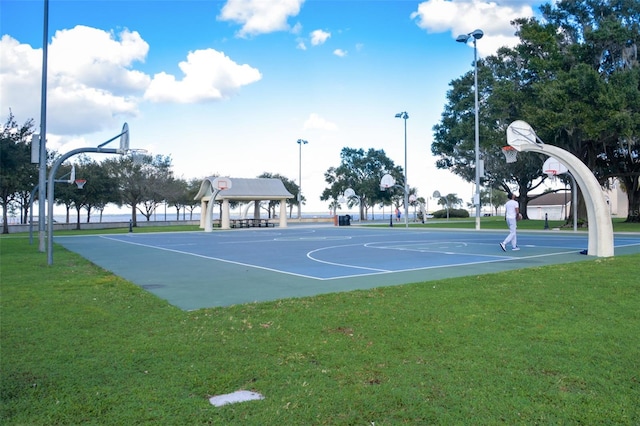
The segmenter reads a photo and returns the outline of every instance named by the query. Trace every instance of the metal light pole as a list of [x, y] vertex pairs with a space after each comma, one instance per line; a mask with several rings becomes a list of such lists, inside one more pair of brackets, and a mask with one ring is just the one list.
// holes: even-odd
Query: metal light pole
[[302, 139], [298, 139], [297, 142], [299, 145], [299, 186], [297, 198], [298, 204], [298, 220], [301, 221], [301, 205], [302, 199], [301, 192], [302, 194], [301, 175], [301, 149], [303, 144], [307, 144], [309, 142], [307, 141]]
[[478, 84], [477, 73], [478, 69], [477, 62], [477, 40], [483, 37], [484, 34], [482, 30], [478, 29], [470, 33], [457, 36], [456, 41], [466, 44], [470, 38], [473, 38], [474, 54], [474, 83], [475, 105], [475, 190], [474, 203], [476, 207], [476, 230], [480, 230], [480, 209], [481, 205], [480, 200], [480, 159], [479, 136], [479, 116], [478, 93]]
[[408, 227], [408, 199], [409, 189], [407, 177], [407, 120], [409, 117], [406, 111], [395, 115], [396, 118], [404, 119], [404, 154], [405, 158], [404, 177], [404, 196], [405, 218], [405, 227]]
[[[47, 90], [47, 74], [48, 52], [48, 0], [44, 0], [43, 46], [42, 72], [41, 91], [41, 108], [39, 154], [39, 171], [38, 198], [39, 216], [38, 220], [39, 248], [39, 252], [45, 252], [46, 248], [45, 239], [46, 234], [45, 217], [46, 210], [45, 205], [45, 200], [47, 173], [47, 160], [46, 141], [47, 137], [46, 122]], [[49, 221], [54, 220], [49, 217]]]

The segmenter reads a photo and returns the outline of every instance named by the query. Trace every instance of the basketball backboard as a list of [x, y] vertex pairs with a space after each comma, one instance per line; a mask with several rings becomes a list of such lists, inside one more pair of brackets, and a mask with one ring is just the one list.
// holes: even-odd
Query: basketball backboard
[[548, 157], [543, 166], [543, 172], [549, 176], [555, 176], [563, 174], [568, 172], [568, 168], [560, 161], [553, 157]]
[[229, 189], [232, 187], [232, 183], [230, 179], [227, 177], [217, 177], [212, 181], [212, 185], [214, 189], [220, 191]]
[[356, 195], [355, 191], [351, 188], [347, 188], [344, 192], [344, 197], [349, 198], [353, 197]]
[[519, 151], [521, 146], [528, 144], [543, 144], [543, 142], [539, 139], [531, 126], [527, 123], [521, 120], [516, 120], [509, 125], [507, 131], [507, 144]]
[[385, 174], [382, 178], [380, 182], [380, 189], [382, 190], [386, 190], [386, 189], [394, 186], [396, 181], [395, 180], [390, 174]]
[[130, 146], [129, 135], [129, 131], [128, 124], [124, 123], [121, 134], [120, 139], [120, 148], [119, 146], [120, 153], [125, 153], [129, 150]]

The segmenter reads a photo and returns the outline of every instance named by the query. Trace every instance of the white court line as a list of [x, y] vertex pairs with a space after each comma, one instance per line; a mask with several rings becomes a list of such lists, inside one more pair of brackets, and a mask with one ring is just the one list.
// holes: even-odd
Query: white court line
[[[367, 248], [382, 250], [386, 250], [409, 251], [423, 253], [433, 253], [451, 255], [466, 256], [499, 258], [505, 256], [498, 254], [487, 254], [465, 253], [450, 251], [452, 245], [466, 247], [472, 245], [465, 242], [452, 241], [454, 242], [445, 241], [433, 242], [427, 242], [415, 241], [413, 242], [401, 242], [396, 246], [392, 245], [378, 246], [374, 246], [371, 244], [381, 244], [378, 242], [366, 243], [363, 245]], [[436, 249], [420, 248], [422, 249], [406, 247], [409, 245], [420, 245], [424, 246], [433, 245], [437, 246], [442, 245], [446, 247], [439, 247], [441, 250]], [[390, 242], [384, 242], [384, 244], [388, 244]]]
[[130, 241], [126, 241], [115, 238], [104, 236], [99, 236], [101, 238], [126, 244], [134, 245], [163, 251], [172, 252], [189, 256], [192, 256], [205, 259], [218, 261], [226, 263], [248, 267], [265, 270], [278, 273], [313, 279], [318, 279], [317, 277], [285, 271], [261, 266], [234, 261], [227, 260], [225, 259], [188, 252], [145, 244]]
[[[454, 264], [438, 265], [390, 271], [377, 273], [365, 274], [360, 274], [356, 277], [365, 276], [377, 275], [385, 273], [398, 273], [419, 271], [436, 269], [447, 268], [452, 268], [475, 265], [493, 263], [539, 258], [565, 254], [576, 254], [576, 249], [570, 251], [564, 252], [527, 256], [493, 256], [499, 258], [497, 259], [488, 261], [468, 262]], [[339, 277], [335, 277], [324, 279], [325, 280], [332, 280], [352, 277], [354, 276], [341, 276]]]
[[629, 247], [640, 246], [640, 243], [629, 243], [631, 244], [615, 245], [614, 244], [614, 248]]
[[312, 255], [313, 253], [329, 249], [341, 248], [353, 246], [364, 246], [361, 242], [360, 244], [356, 244], [335, 246], [326, 247], [318, 249], [313, 250], [307, 253], [306, 257], [311, 260], [316, 262], [335, 266], [339, 266], [348, 268], [359, 269], [378, 272], [385, 273], [392, 272], [396, 272], [391, 270], [373, 268], [356, 266], [355, 265], [343, 264], [335, 262], [324, 261], [324, 260], [314, 258]]
[[188, 252], [129, 241], [103, 235], [98, 238], [103, 238], [108, 240], [164, 251], [172, 252], [195, 257], [264, 270], [277, 273], [322, 281], [387, 274], [408, 272], [455, 267], [520, 260], [537, 258], [576, 253], [577, 248], [570, 251], [526, 256], [517, 256], [495, 255], [497, 259], [488, 261], [464, 262], [454, 264], [438, 265], [396, 270], [391, 270], [361, 267], [353, 265], [334, 263], [313, 258], [312, 253], [330, 248], [339, 248], [351, 246], [361, 246], [365, 244], [355, 244], [327, 247], [311, 251], [307, 253], [307, 257], [312, 260], [321, 263], [348, 268], [366, 270], [373, 272], [351, 275], [341, 275], [327, 278], [323, 278], [271, 268], [209, 256]]

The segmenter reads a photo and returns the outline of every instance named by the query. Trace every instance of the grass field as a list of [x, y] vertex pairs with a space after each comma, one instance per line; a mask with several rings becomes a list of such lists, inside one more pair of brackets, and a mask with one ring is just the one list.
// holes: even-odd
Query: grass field
[[[475, 229], [475, 218], [453, 218], [448, 220], [444, 219], [434, 219], [428, 220], [426, 224], [409, 224], [413, 227], [429, 227], [448, 228]], [[507, 230], [505, 219], [503, 216], [481, 217], [481, 229], [492, 230]], [[623, 219], [615, 218], [612, 222], [614, 232], [640, 232], [640, 223], [628, 223]], [[518, 230], [545, 230], [545, 220], [523, 220], [518, 222]], [[573, 221], [568, 224], [561, 220], [549, 220], [546, 224], [550, 230], [559, 229], [566, 231], [573, 231]], [[588, 232], [588, 227], [578, 227], [577, 232]], [[403, 226], [403, 224], [396, 224], [393, 226]]]
[[[601, 258], [570, 264], [313, 297], [184, 312], [136, 286], [89, 263], [81, 257], [56, 245], [56, 263], [51, 267], [25, 236], [0, 237], [0, 424], [7, 425], [97, 424], [104, 425], [145, 424], [295, 425], [500, 424], [640, 424], [640, 255]], [[212, 406], [207, 398], [242, 389], [260, 392], [266, 399], [219, 407]]]

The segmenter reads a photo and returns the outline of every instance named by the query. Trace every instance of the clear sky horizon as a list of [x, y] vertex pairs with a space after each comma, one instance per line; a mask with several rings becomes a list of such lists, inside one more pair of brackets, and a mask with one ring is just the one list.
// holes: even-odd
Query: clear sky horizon
[[[540, 0], [331, 0], [123, 1], [79, 1], [49, 0], [47, 147], [62, 153], [84, 146], [94, 147], [118, 134], [126, 121], [131, 131], [131, 147], [146, 149], [152, 155], [170, 155], [176, 176], [188, 179], [214, 175], [250, 178], [265, 172], [278, 173], [298, 182], [300, 166], [302, 171], [302, 191], [307, 200], [303, 211], [326, 212], [329, 204], [318, 199], [326, 186], [324, 172], [339, 165], [342, 147], [383, 150], [398, 165], [405, 167], [404, 122], [394, 114], [407, 111], [407, 170], [409, 185], [418, 188], [418, 195], [427, 198], [436, 190], [443, 194], [455, 193], [467, 203], [471, 201], [473, 186], [445, 170], [437, 170], [431, 153], [432, 131], [444, 108], [450, 82], [473, 69], [473, 44], [455, 43], [456, 36], [480, 28], [486, 35], [477, 42], [479, 57], [495, 53], [498, 47], [517, 43], [510, 20], [539, 15]], [[1, 0], [0, 5], [0, 111], [3, 125], [11, 110], [20, 124], [32, 117], [39, 134], [44, 0]], [[300, 164], [298, 139], [306, 139]]]

